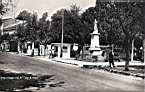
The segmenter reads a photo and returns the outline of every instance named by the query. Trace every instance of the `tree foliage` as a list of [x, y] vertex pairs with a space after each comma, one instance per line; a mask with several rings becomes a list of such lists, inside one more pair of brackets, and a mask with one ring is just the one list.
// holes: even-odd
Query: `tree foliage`
[[[51, 30], [51, 35], [53, 39], [53, 42], [60, 42], [61, 38], [62, 28], [62, 16], [64, 16], [63, 24], [64, 28], [64, 42], [69, 43], [77, 43], [81, 45], [85, 45], [83, 44], [88, 43], [90, 42], [88, 40], [90, 36], [89, 35], [90, 31], [92, 31], [92, 27], [89, 26], [92, 25], [93, 22], [91, 21], [92, 20], [95, 18], [91, 18], [91, 20], [90, 19], [89, 17], [92, 17], [91, 14], [87, 17], [85, 16], [88, 16], [89, 12], [83, 13], [85, 14], [80, 14], [80, 10], [81, 10], [78, 6], [74, 5], [73, 5], [69, 8], [71, 9], [66, 10], [66, 9], [59, 10], [54, 14], [53, 15], [51, 18], [52, 18], [50, 32]], [[91, 9], [90, 10], [91, 12]]]
[[42, 18], [39, 19], [39, 24], [38, 22], [39, 27], [38, 30], [39, 28], [37, 35], [38, 33], [39, 38], [41, 42], [41, 43], [46, 44], [46, 43], [50, 43], [49, 39], [51, 38], [48, 37], [49, 31], [50, 21], [46, 18], [48, 18], [48, 15], [46, 11], [44, 14], [43, 12]]
[[8, 10], [10, 10], [8, 6], [10, 5], [11, 1], [7, 0], [1, 0], [0, 3], [0, 15], [4, 15]]
[[[2, 19], [1, 19], [3, 15], [7, 13], [9, 10], [8, 4], [9, 6], [11, 2], [6, 0], [1, 0], [0, 3], [0, 17], [1, 15], [0, 22], [0, 28], [2, 24]], [[7, 39], [9, 37], [4, 35], [3, 37], [1, 34], [1, 30], [0, 33], [0, 44], [2, 42], [5, 37]]]
[[33, 14], [27, 11], [28, 10], [24, 10], [20, 12], [16, 19], [23, 20], [27, 22], [31, 21], [32, 15]]
[[90, 44], [91, 40], [90, 42], [91, 39], [89, 38], [91, 37], [90, 32], [91, 34], [94, 30], [94, 24], [95, 16], [95, 12], [94, 7], [89, 7], [89, 8], [85, 10], [86, 11], [82, 13], [81, 16], [82, 16], [81, 19], [83, 23], [83, 28], [85, 35], [85, 42], [86, 44]]
[[[82, 29], [82, 25], [81, 16], [79, 15], [80, 9], [80, 8], [74, 5], [73, 4], [69, 10], [63, 9], [59, 10], [52, 16], [51, 27], [50, 29], [52, 33], [51, 32], [51, 36], [55, 39], [53, 39], [53, 42], [60, 42], [62, 30], [62, 21], [63, 21], [64, 25], [63, 23], [64, 28], [63, 26], [64, 30], [63, 28], [64, 32], [64, 42], [68, 43], [72, 43], [77, 42], [75, 43], [80, 43], [78, 39], [80, 39], [82, 34], [81, 33]], [[63, 15], [64, 16], [64, 20], [62, 20], [62, 19]]]
[[96, 18], [97, 18], [100, 24], [100, 27], [101, 31], [106, 33], [107, 35], [108, 42], [111, 44], [117, 44], [121, 42], [122, 45], [123, 43], [126, 53], [126, 59], [125, 70], [128, 70], [129, 62], [129, 57], [132, 39], [134, 39], [136, 36], [136, 34], [142, 34], [144, 29], [144, 19], [145, 21], [144, 12], [144, 1], [143, 3], [139, 2], [106, 2], [100, 3], [102, 2], [97, 2], [96, 5], [95, 9], [97, 14], [96, 13]]
[[33, 20], [36, 18], [34, 17], [38, 15], [33, 15], [33, 14], [28, 12], [28, 11], [25, 10], [21, 12], [20, 13], [17, 17], [17, 19], [24, 21], [23, 22], [23, 24], [18, 26], [17, 29], [17, 34], [18, 38], [22, 40], [23, 41], [30, 41], [35, 39], [34, 37], [33, 39], [34, 31], [34, 26], [37, 26], [32, 24], [36, 24], [34, 22], [37, 22]]
[[[7, 12], [8, 12], [9, 9], [8, 6], [10, 3], [10, 1], [4, 0], [3, 1], [1, 0], [0, 3], [0, 16], [2, 16]], [[2, 19], [0, 17], [0, 27], [2, 23]]]
[[48, 14], [46, 13], [45, 12], [42, 16], [42, 18], [38, 19], [38, 17], [37, 13], [33, 13], [33, 14], [25, 10], [21, 12], [20, 13], [17, 17], [17, 19], [22, 20], [23, 22], [23, 24], [18, 26], [18, 30], [16, 31], [18, 31], [17, 36], [18, 34], [19, 39], [22, 39], [22, 41], [37, 41], [43, 44], [47, 43], [48, 41], [48, 37], [47, 33], [48, 35], [49, 25], [49, 20], [47, 20]]

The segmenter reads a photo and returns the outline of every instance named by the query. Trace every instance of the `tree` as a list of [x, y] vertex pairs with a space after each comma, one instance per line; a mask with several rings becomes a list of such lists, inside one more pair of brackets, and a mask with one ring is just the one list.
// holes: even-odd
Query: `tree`
[[[64, 9], [60, 9], [62, 10], [59, 10], [54, 14], [51, 16], [52, 21], [51, 22], [50, 31], [49, 36], [51, 40], [49, 41], [54, 42], [61, 42], [60, 38], [61, 39], [62, 22], [62, 14], [64, 11], [64, 21], [66, 18], [65, 19], [66, 15], [65, 17], [66, 12], [65, 14], [66, 10]], [[64, 23], [66, 23], [65, 21]], [[66, 28], [65, 26], [64, 28]], [[64, 31], [65, 31], [65, 30], [64, 29]], [[65, 38], [64, 37], [64, 39], [65, 39]]]
[[38, 37], [37, 31], [39, 30], [38, 22], [39, 24], [38, 19], [38, 17], [37, 12], [34, 12], [32, 15], [32, 20], [30, 24], [29, 23], [27, 28], [29, 29], [25, 29], [30, 31], [30, 35], [28, 39], [34, 42], [34, 41], [38, 39], [37, 37]]
[[[28, 30], [28, 25], [30, 25], [32, 20], [32, 14], [25, 10], [21, 12], [20, 12], [18, 16], [15, 18], [23, 21], [22, 25], [18, 25], [17, 29], [17, 33], [18, 39], [22, 42], [29, 40], [27, 39], [28, 37], [29, 34], [30, 36], [29, 28]], [[27, 30], [26, 31], [26, 29], [27, 29]]]
[[81, 9], [77, 6], [75, 5], [73, 5], [69, 8], [71, 9], [65, 10], [67, 9], [62, 9], [56, 12], [52, 17], [50, 32], [51, 30], [51, 36], [53, 40], [53, 42], [61, 42], [60, 39], [61, 39], [62, 25], [62, 16], [63, 16], [62, 14], [64, 13], [64, 42], [67, 43], [77, 43], [79, 44], [79, 48], [78, 53], [82, 50], [83, 50], [83, 47], [86, 42], [86, 38], [88, 35], [88, 33], [85, 28], [86, 28], [85, 26], [87, 25], [83, 20], [81, 15], [80, 12]]
[[28, 12], [28, 11], [25, 10], [21, 12], [20, 13], [17, 17], [17, 19], [24, 21], [23, 22], [23, 24], [19, 26], [17, 30], [17, 34], [20, 40], [21, 39], [24, 41], [32, 41], [33, 42], [38, 39], [38, 35], [37, 32], [39, 28], [38, 25], [38, 16], [36, 12], [32, 13], [34, 14]]
[[90, 32], [91, 34], [94, 30], [94, 25], [95, 15], [95, 11], [94, 7], [88, 7], [90, 8], [86, 9], [86, 11], [81, 14], [81, 19], [83, 23], [83, 29], [85, 33], [85, 39], [84, 39], [86, 44], [90, 44], [90, 39], [91, 41], [90, 36], [91, 38]]
[[23, 41], [29, 40], [30, 41], [34, 42], [36, 41], [40, 43], [38, 44], [42, 44], [46, 45], [49, 41], [48, 34], [49, 36], [49, 27], [50, 23], [48, 19], [47, 20], [48, 16], [47, 12], [43, 13], [42, 17], [39, 20], [37, 14], [38, 13], [34, 13], [32, 14], [25, 10], [21, 12], [20, 13], [17, 17], [17, 19], [22, 20], [25, 22], [21, 25], [19, 25], [18, 29], [18, 33], [19, 39], [23, 39]]
[[[7, 6], [10, 5], [11, 1], [3, 0], [1, 0], [0, 3], [0, 16], [2, 16], [8, 12], [10, 8]], [[0, 30], [0, 43], [1, 43], [3, 38], [4, 38], [6, 37], [2, 37], [1, 32]], [[0, 28], [2, 24], [2, 19], [0, 17]]]
[[16, 18], [17, 19], [22, 20], [27, 22], [31, 21], [32, 15], [33, 14], [27, 11], [28, 10], [23, 10], [23, 12], [22, 10]]
[[[141, 34], [143, 32], [144, 28], [142, 25], [144, 25], [144, 22], [141, 20], [144, 20], [144, 16], [143, 12], [144, 8], [142, 7], [144, 7], [144, 3], [139, 3], [133, 2], [135, 3], [128, 3], [123, 5], [122, 4], [120, 5], [116, 4], [118, 5], [117, 8], [119, 9], [117, 13], [121, 13], [117, 15], [117, 17], [121, 25], [123, 33], [125, 34], [125, 43], [126, 59], [127, 59], [125, 65], [125, 70], [129, 70], [129, 59], [130, 49], [129, 49], [133, 39], [135, 38], [137, 34]], [[123, 6], [125, 5], [125, 7]]]
[[8, 6], [10, 5], [11, 1], [5, 0], [1, 0], [0, 3], [0, 15], [4, 15], [7, 11], [8, 13], [9, 7]]
[[44, 14], [43, 12], [42, 18], [39, 19], [39, 29], [37, 34], [39, 35], [39, 40], [40, 38], [41, 43], [45, 44], [49, 43], [49, 39], [48, 36], [50, 23], [48, 19], [47, 20], [48, 16], [47, 12], [45, 12]]
[[81, 32], [81, 28], [82, 24], [80, 23], [82, 23], [80, 14], [79, 13], [80, 10], [79, 7], [78, 7], [74, 5], [72, 5], [70, 9], [70, 10], [63, 9], [58, 11], [57, 12], [57, 13], [52, 16], [51, 28], [51, 32], [53, 30], [54, 33], [55, 31], [59, 34], [55, 37], [57, 38], [56, 40], [60, 42], [61, 41], [57, 39], [61, 38], [61, 33], [62, 17], [62, 12], [64, 12], [64, 42], [69, 42], [73, 43], [76, 42], [78, 43], [79, 32]]
[[[96, 16], [101, 25], [102, 22], [108, 23], [107, 24], [109, 28], [109, 31], [111, 39], [109, 39], [113, 41], [113, 42], [110, 42], [114, 44], [117, 42], [114, 42], [114, 41], [119, 40], [120, 40], [120, 36], [119, 38], [115, 38], [118, 36], [114, 36], [117, 34], [119, 36], [120, 34], [124, 36], [123, 37], [122, 39], [124, 43], [124, 47], [126, 55], [126, 57], [125, 70], [129, 70], [129, 60], [130, 48], [132, 40], [136, 35], [137, 34], [143, 33], [144, 27], [144, 10], [143, 12], [144, 7], [144, 3], [138, 2], [102, 2], [104, 3], [99, 2], [99, 4], [97, 1], [96, 6], [96, 10], [97, 14]], [[103, 30], [103, 27], [102, 28]]]

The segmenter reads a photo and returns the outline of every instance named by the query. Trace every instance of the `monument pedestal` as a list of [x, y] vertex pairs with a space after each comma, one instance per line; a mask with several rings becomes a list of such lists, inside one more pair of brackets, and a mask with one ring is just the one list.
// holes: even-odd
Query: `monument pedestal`
[[102, 52], [100, 48], [98, 47], [94, 48], [91, 48], [89, 49], [91, 53], [92, 56], [98, 56], [102, 54]]

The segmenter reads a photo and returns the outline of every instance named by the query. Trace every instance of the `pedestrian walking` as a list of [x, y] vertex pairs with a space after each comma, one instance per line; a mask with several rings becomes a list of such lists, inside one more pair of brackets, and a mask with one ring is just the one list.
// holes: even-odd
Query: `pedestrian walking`
[[111, 69], [111, 66], [115, 67], [113, 56], [113, 54], [112, 50], [109, 54], [109, 66]]

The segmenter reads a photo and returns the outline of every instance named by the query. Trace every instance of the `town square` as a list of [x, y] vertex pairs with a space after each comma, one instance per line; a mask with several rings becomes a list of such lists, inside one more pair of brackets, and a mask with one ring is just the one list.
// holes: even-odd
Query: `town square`
[[145, 76], [144, 72], [145, 66], [145, 32], [144, 28], [145, 22], [145, 1], [143, 0], [52, 0], [1, 0], [0, 3], [0, 92], [144, 92], [145, 90]]

